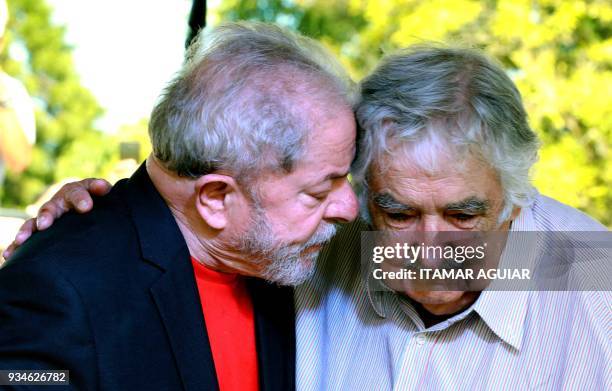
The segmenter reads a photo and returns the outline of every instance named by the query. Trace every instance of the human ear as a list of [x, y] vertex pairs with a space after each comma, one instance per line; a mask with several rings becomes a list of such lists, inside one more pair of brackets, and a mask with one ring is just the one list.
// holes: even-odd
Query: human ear
[[208, 174], [197, 179], [195, 183], [196, 191], [196, 208], [199, 214], [209, 227], [220, 230], [225, 228], [228, 225], [230, 209], [234, 203], [239, 200], [242, 195], [240, 189], [235, 180], [231, 176], [216, 174]]

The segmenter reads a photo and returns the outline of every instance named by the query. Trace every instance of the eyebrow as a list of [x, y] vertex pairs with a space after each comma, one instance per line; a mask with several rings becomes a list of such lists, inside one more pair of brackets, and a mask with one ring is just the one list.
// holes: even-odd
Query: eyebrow
[[330, 173], [320, 180], [316, 182], [318, 184], [331, 180], [339, 179], [347, 177], [350, 174], [352, 165], [354, 161], [356, 158], [356, 147], [353, 147], [353, 158], [351, 164], [350, 164], [348, 169], [342, 172], [334, 172]]
[[319, 183], [331, 180], [339, 179], [347, 177], [351, 172], [351, 169], [356, 158], [356, 152], [357, 150], [355, 145], [352, 150], [353, 159], [346, 170], [339, 172], [333, 172], [325, 176]]
[[339, 172], [333, 172], [329, 174], [322, 178], [312, 182], [310, 185], [312, 186], [316, 186], [325, 182], [346, 177], [349, 173], [349, 171], [347, 171], [343, 173]]
[[470, 197], [460, 201], [456, 202], [447, 204], [444, 208], [448, 211], [458, 211], [470, 213], [475, 214], [479, 214], [487, 212], [491, 206], [487, 200], [483, 200], [476, 197]]
[[416, 208], [410, 206], [397, 201], [394, 197], [387, 193], [377, 193], [372, 196], [372, 201], [381, 209], [385, 210], [408, 211], [416, 211]]

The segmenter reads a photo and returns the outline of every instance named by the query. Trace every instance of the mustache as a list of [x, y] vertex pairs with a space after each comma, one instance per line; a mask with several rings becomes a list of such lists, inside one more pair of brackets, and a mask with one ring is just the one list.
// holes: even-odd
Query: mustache
[[337, 227], [336, 224], [323, 222], [318, 228], [315, 232], [310, 238], [307, 242], [300, 246], [303, 249], [319, 245], [323, 245], [329, 242], [335, 235], [337, 231]]
[[[311, 237], [305, 243], [301, 244], [285, 245], [281, 244], [274, 248], [269, 248], [265, 250], [266, 258], [271, 259], [271, 263], [267, 265], [263, 274], [266, 279], [273, 281], [281, 285], [288, 285], [295, 286], [301, 284], [312, 276], [315, 271], [315, 263], [320, 251], [319, 248], [306, 254], [305, 251], [315, 246], [323, 245], [331, 240], [337, 230], [336, 225], [329, 223], [322, 223]], [[310, 267], [306, 265], [310, 262]]]

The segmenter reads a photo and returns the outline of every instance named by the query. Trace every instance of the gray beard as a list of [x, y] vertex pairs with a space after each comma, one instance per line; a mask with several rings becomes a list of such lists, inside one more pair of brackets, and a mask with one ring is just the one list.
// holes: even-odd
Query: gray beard
[[321, 250], [311, 251], [305, 254], [305, 250], [317, 245], [322, 245], [330, 240], [336, 234], [336, 225], [322, 221], [316, 231], [305, 244], [289, 244], [279, 243], [275, 237], [271, 227], [267, 220], [263, 209], [259, 205], [255, 205], [252, 221], [247, 231], [237, 239], [237, 247], [242, 254], [251, 257], [251, 261], [260, 267], [259, 277], [271, 282], [281, 285], [296, 286], [308, 280], [315, 273], [316, 260]]

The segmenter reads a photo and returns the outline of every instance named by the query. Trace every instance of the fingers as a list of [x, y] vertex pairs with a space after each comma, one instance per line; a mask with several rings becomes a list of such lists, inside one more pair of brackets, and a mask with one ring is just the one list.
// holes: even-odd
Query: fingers
[[107, 194], [112, 187], [110, 183], [102, 179], [89, 178], [76, 182], [69, 183], [65, 185], [48, 201], [41, 206], [36, 219], [36, 225], [39, 230], [43, 230], [52, 225], [53, 221], [70, 210], [75, 210], [80, 213], [84, 213], [90, 211], [93, 206], [92, 194], [100, 196]]
[[[64, 201], [62, 205], [67, 211], [73, 209], [80, 213], [84, 213], [90, 210], [93, 206], [93, 201], [89, 191], [90, 187], [90, 182], [84, 183], [77, 182], [66, 186], [71, 186], [68, 190], [65, 197], [62, 201]], [[85, 180], [81, 182], [89, 181]]]
[[[74, 209], [80, 213], [84, 213], [89, 211], [92, 209], [93, 205], [92, 195], [102, 196], [108, 193], [112, 187], [110, 183], [102, 179], [89, 178], [78, 182], [71, 183], [66, 185], [68, 187], [64, 199], [67, 210]], [[59, 196], [60, 192], [56, 195]]]
[[112, 186], [109, 182], [103, 179], [90, 179], [89, 186], [90, 193], [98, 196], [102, 196], [105, 195], [111, 190]]
[[20, 228], [14, 240], [5, 250], [1, 255], [6, 259], [8, 259], [16, 249], [28, 239], [37, 229], [36, 220], [32, 218], [25, 221]]
[[17, 247], [13, 242], [3, 251], [2, 255], [5, 260], [8, 260], [9, 258], [13, 253]]
[[23, 223], [19, 230], [13, 243], [19, 245], [23, 244], [37, 229], [34, 218], [30, 218]]
[[65, 185], [48, 201], [43, 204], [39, 210], [36, 218], [27, 220], [20, 228], [15, 239], [3, 253], [3, 257], [6, 259], [37, 230], [45, 230], [53, 224], [54, 220], [70, 210], [75, 210], [80, 213], [84, 213], [90, 211], [93, 207], [92, 195], [102, 196], [108, 193], [112, 186], [108, 181], [101, 179], [90, 178], [81, 181], [69, 183]]
[[87, 185], [83, 183], [88, 180], [70, 183], [65, 185], [48, 201], [43, 204], [39, 210], [36, 219], [36, 226], [38, 230], [43, 230], [52, 225], [53, 221], [65, 213], [72, 209], [82, 213], [88, 211], [93, 206], [93, 202], [87, 190]]
[[41, 207], [35, 220], [37, 230], [44, 230], [50, 226], [53, 222], [55, 218], [61, 216], [62, 213], [56, 212], [51, 212], [55, 210], [55, 206], [47, 206], [48, 202]]
[[54, 220], [70, 210], [69, 203], [65, 198], [70, 197], [71, 190], [70, 183], [62, 187], [52, 198], [41, 206], [36, 217], [36, 226], [38, 230], [43, 230], [51, 226]]

